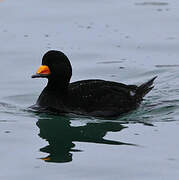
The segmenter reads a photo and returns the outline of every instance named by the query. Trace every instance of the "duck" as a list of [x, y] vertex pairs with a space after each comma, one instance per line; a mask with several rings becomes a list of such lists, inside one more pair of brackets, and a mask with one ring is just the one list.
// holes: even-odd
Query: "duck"
[[157, 76], [144, 83], [139, 86], [135, 85], [127, 85], [122, 83], [111, 81], [99, 79], [91, 79], [81, 80], [74, 82], [70, 82], [72, 75], [72, 67], [70, 62], [67, 56], [63, 52], [56, 50], [50, 50], [44, 54], [41, 65], [37, 71], [31, 78], [47, 78], [48, 80], [46, 87], [42, 91], [35, 104], [30, 107], [30, 108], [39, 112], [53, 112], [61, 114], [70, 114], [90, 116], [99, 117], [113, 117], [120, 116], [133, 110], [137, 108], [143, 100], [144, 96], [148, 93], [154, 88], [153, 83]]

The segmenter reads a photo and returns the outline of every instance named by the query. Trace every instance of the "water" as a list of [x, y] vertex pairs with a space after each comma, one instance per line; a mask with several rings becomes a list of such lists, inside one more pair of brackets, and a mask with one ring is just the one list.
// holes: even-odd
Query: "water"
[[[1, 156], [0, 171], [0, 178], [5, 180], [16, 179], [92, 179], [130, 179], [142, 180], [153, 179], [162, 180], [167, 179], [178, 180], [179, 174], [179, 155], [178, 151], [179, 145], [177, 140], [179, 124], [179, 92], [178, 31], [179, 25], [178, 2], [174, 0], [168, 1], [141, 1], [133, 0], [119, 1], [115, 0], [99, 2], [95, 1], [43, 1], [16, 1], [5, 0], [0, 2], [0, 14], [1, 18], [0, 27], [0, 57], [1, 61], [0, 72], [0, 140], [1, 144], [0, 151]], [[35, 102], [46, 83], [44, 79], [35, 80], [30, 78], [40, 65], [42, 54], [51, 49], [56, 49], [64, 51], [70, 59], [73, 66], [73, 74], [72, 81], [90, 78], [97, 78], [117, 81], [129, 84], [139, 84], [157, 75], [158, 77], [155, 82], [155, 87], [147, 96], [139, 108], [118, 119], [107, 119], [73, 116], [59, 116], [43, 114], [36, 114], [26, 109]]]

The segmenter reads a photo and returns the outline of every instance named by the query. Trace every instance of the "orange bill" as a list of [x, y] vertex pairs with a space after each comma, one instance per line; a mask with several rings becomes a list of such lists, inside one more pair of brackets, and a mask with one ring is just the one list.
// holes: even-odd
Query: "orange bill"
[[50, 76], [50, 71], [49, 67], [45, 65], [41, 65], [37, 71], [35, 75], [32, 75], [32, 78], [43, 77], [48, 77], [49, 74]]

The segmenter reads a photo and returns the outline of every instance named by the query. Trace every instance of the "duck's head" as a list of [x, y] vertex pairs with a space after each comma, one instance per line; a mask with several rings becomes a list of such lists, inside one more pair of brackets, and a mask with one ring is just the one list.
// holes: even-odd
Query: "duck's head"
[[32, 78], [48, 78], [49, 82], [67, 83], [69, 83], [70, 79], [72, 75], [72, 68], [69, 60], [65, 54], [60, 51], [52, 50], [51, 50], [46, 53], [45, 54], [42, 59], [42, 64], [37, 71], [36, 74], [32, 75]]

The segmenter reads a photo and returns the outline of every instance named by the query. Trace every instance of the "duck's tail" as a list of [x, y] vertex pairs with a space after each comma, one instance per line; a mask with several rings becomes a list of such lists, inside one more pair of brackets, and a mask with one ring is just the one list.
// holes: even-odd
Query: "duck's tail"
[[156, 75], [155, 77], [145, 83], [144, 83], [137, 88], [136, 92], [135, 97], [137, 101], [141, 101], [146, 94], [152, 90], [154, 86], [152, 86], [154, 81], [157, 77]]

